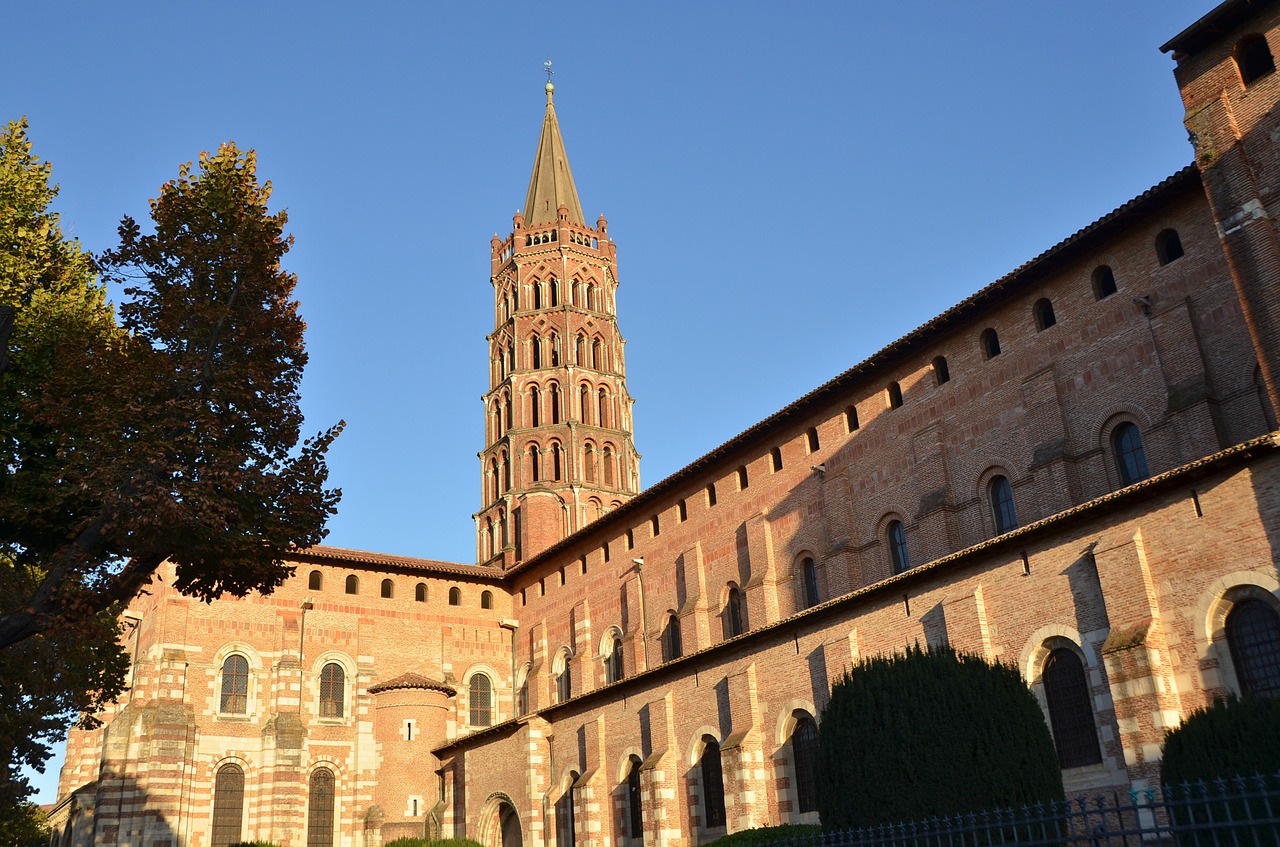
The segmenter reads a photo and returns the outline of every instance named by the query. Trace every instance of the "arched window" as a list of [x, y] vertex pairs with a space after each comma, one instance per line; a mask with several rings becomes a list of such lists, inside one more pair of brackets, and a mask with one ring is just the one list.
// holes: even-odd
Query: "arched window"
[[714, 483], [712, 483], [707, 485], [706, 489], [707, 501], [708, 506], [711, 507], [715, 506], [717, 502], [716, 489]]
[[388, 579], [382, 580], [380, 590], [382, 598], [392, 598], [394, 593], [394, 585], [392, 580]]
[[580, 334], [576, 336], [575, 347], [575, 363], [584, 367], [587, 365], [586, 356], [586, 337]]
[[489, 610], [493, 608], [493, 593], [489, 590], [485, 590], [481, 592], [480, 605], [481, 609]]
[[531, 365], [533, 369], [540, 369], [542, 366], [542, 346], [540, 336], [534, 335], [531, 339]]
[[726, 821], [724, 789], [723, 783], [720, 746], [717, 741], [709, 736], [704, 736], [704, 747], [699, 765], [700, 769], [702, 796], [703, 827], [708, 829], [724, 826]]
[[558, 442], [552, 444], [553, 480], [558, 481], [562, 480], [562, 451]]
[[850, 433], [859, 429], [859, 420], [856, 406], [851, 405], [846, 408], [845, 413], [846, 430]]
[[345, 582], [345, 594], [356, 595], [359, 591], [359, 578], [355, 575], [347, 575]]
[[579, 409], [581, 422], [585, 424], [590, 422], [590, 400], [590, 391], [585, 384], [580, 387], [580, 400]]
[[626, 795], [628, 810], [628, 837], [634, 839], [641, 839], [643, 835], [642, 813], [641, 772], [641, 761], [639, 757], [634, 755], [629, 758]]
[[783, 469], [783, 461], [780, 449], [781, 448], [775, 447], [770, 450], [772, 472], [776, 472]]
[[459, 606], [461, 603], [461, 593], [459, 588], [457, 586], [449, 588], [448, 601], [449, 606]]
[[1111, 440], [1117, 472], [1122, 486], [1127, 486], [1146, 479], [1149, 475], [1140, 433], [1136, 425], [1130, 422], [1124, 422], [1115, 427], [1111, 435]]
[[1011, 487], [1008, 478], [1002, 475], [992, 477], [988, 485], [988, 493], [994, 529], [997, 535], [1012, 531], [1018, 526]]
[[244, 799], [244, 772], [237, 764], [226, 764], [219, 768], [215, 777], [212, 829], [210, 835], [210, 847], [228, 847], [241, 842]]
[[493, 556], [496, 552], [496, 531], [494, 521], [490, 518], [486, 518], [485, 526], [486, 558]]
[[609, 426], [608, 405], [608, 396], [605, 388], [600, 388], [598, 392], [597, 402], [598, 408], [598, 426], [605, 427]]
[[749, 484], [749, 479], [747, 469], [745, 466], [740, 466], [737, 470], [737, 478], [739, 490], [744, 490], [748, 488]]
[[606, 683], [620, 682], [624, 676], [624, 666], [623, 647], [621, 639], [615, 636], [612, 641], [609, 654], [606, 659]]
[[307, 847], [332, 847], [334, 839], [335, 785], [334, 777], [331, 771], [323, 767], [313, 772], [309, 781], [309, 788], [307, 826]]
[[611, 446], [606, 446], [603, 451], [602, 460], [604, 484], [608, 487], [613, 487], [615, 483], [614, 458]]
[[345, 694], [345, 672], [339, 664], [330, 662], [323, 667], [320, 678], [320, 717], [339, 718], [344, 716]]
[[666, 625], [664, 629], [661, 641], [663, 661], [670, 661], [682, 657], [682, 638], [679, 617], [672, 611], [668, 616]]
[[886, 393], [888, 405], [890, 409], [895, 409], [900, 408], [903, 404], [903, 395], [900, 383], [896, 381], [891, 381], [886, 388]]
[[810, 428], [806, 432], [808, 452], [811, 453], [815, 452], [820, 448], [819, 436], [816, 428]]
[[549, 337], [549, 343], [550, 363], [552, 367], [558, 367], [560, 364], [560, 342], [558, 334], [552, 333]]
[[530, 479], [534, 482], [540, 481], [541, 471], [541, 460], [540, 451], [538, 445], [534, 444], [529, 447], [530, 473]]
[[1091, 704], [1091, 698], [1083, 664], [1073, 649], [1062, 647], [1051, 651], [1046, 659], [1042, 674], [1043, 687], [1049, 713], [1051, 727], [1060, 765], [1064, 769], [1100, 763], [1102, 759]]
[[950, 378], [948, 362], [945, 356], [936, 356], [932, 362], [932, 369], [934, 373], [936, 384], [941, 385], [949, 382]]
[[559, 305], [559, 284], [557, 279], [551, 278], [549, 282], [549, 298], [551, 307], [555, 307]]
[[556, 847], [575, 847], [575, 794], [576, 782], [579, 776], [576, 771], [571, 771], [569, 777], [570, 783], [555, 805], [556, 819]]
[[322, 572], [316, 570], [309, 573], [308, 588], [310, 590], [322, 590], [323, 577]]
[[1162, 230], [1155, 238], [1155, 251], [1160, 265], [1166, 265], [1183, 256], [1184, 252], [1178, 232], [1173, 228]]
[[634, 534], [632, 529], [628, 529], [625, 534], [625, 539], [626, 549], [629, 550], [634, 549]]
[[420, 582], [415, 586], [415, 602], [426, 602], [427, 598], [427, 584]]
[[591, 365], [594, 370], [602, 370], [601, 343], [599, 339], [594, 339], [591, 345]]
[[572, 694], [571, 663], [567, 652], [562, 652], [559, 660], [560, 668], [555, 677], [557, 703], [564, 702], [571, 698]]
[[248, 663], [244, 656], [235, 654], [227, 656], [223, 663], [221, 681], [220, 712], [227, 714], [243, 714], [247, 713], [248, 675]]
[[911, 567], [905, 529], [901, 521], [893, 520], [887, 526], [887, 539], [889, 547], [892, 569], [895, 574], [904, 572]]
[[499, 455], [499, 462], [502, 472], [502, 491], [508, 491], [511, 487], [511, 467], [505, 449]]
[[990, 359], [1001, 354], [1001, 349], [997, 331], [993, 328], [988, 328], [983, 330], [980, 336], [980, 347], [982, 354], [985, 359]]
[[542, 309], [543, 297], [543, 287], [541, 282], [535, 282], [532, 287], [533, 291], [533, 309]]
[[792, 714], [796, 719], [795, 728], [791, 738], [791, 742], [797, 801], [797, 810], [801, 813], [816, 812], [818, 808], [816, 795], [818, 780], [817, 761], [819, 736], [815, 720], [805, 712], [798, 710]]
[[1106, 265], [1101, 265], [1094, 269], [1091, 276], [1091, 281], [1094, 295], [1096, 300], [1101, 300], [1116, 293], [1117, 289], [1117, 283], [1112, 268]]
[[1056, 318], [1051, 301], [1047, 298], [1041, 298], [1033, 305], [1033, 315], [1037, 331], [1042, 331], [1055, 325], [1056, 323]]
[[1236, 603], [1226, 617], [1224, 630], [1240, 690], [1245, 695], [1280, 696], [1280, 615], [1262, 599], [1247, 598]]
[[817, 605], [819, 601], [819, 594], [818, 581], [815, 561], [809, 557], [805, 557], [801, 564], [801, 572], [803, 588], [803, 597], [804, 607], [808, 608]]
[[597, 476], [596, 459], [594, 446], [588, 442], [584, 447], [584, 477], [586, 482], [594, 484]]
[[558, 385], [552, 384], [550, 388], [550, 400], [551, 424], [560, 424], [560, 394]]
[[1242, 82], [1247, 87], [1258, 79], [1275, 71], [1274, 59], [1264, 36], [1256, 32], [1243, 37], [1235, 46], [1233, 54]]
[[581, 284], [579, 280], [573, 279], [571, 285], [571, 292], [572, 304], [575, 306], [582, 306]]
[[529, 393], [530, 401], [530, 426], [536, 427], [541, 425], [541, 393], [537, 386], [532, 386]]
[[496, 458], [491, 458], [489, 471], [490, 481], [490, 501], [496, 501], [500, 495], [500, 476]]
[[724, 620], [725, 638], [731, 638], [737, 636], [745, 632], [745, 618], [742, 593], [738, 586], [731, 584], [727, 595], [724, 613]]
[[476, 673], [471, 676], [469, 687], [469, 725], [473, 727], [486, 727], [491, 725], [493, 717], [492, 704], [492, 684], [488, 676], [483, 673]]
[[526, 672], [517, 691], [515, 707], [517, 716], [522, 716], [528, 713], [529, 707], [528, 694], [529, 696], [529, 680]]

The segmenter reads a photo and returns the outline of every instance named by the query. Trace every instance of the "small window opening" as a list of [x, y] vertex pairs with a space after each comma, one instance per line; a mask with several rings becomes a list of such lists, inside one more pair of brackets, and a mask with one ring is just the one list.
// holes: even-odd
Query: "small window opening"
[[687, 520], [687, 502], [683, 499], [678, 502], [678, 515], [679, 521], [683, 522]]
[[634, 534], [632, 529], [628, 529], [625, 536], [626, 540], [626, 549], [630, 550], [634, 549]]
[[309, 590], [321, 590], [323, 577], [321, 572], [319, 570], [310, 572], [308, 586]]
[[1102, 300], [1116, 293], [1117, 285], [1112, 268], [1106, 265], [1101, 265], [1094, 270], [1091, 277], [1093, 291], [1096, 300]]
[[816, 452], [820, 447], [819, 436], [816, 428], [810, 428], [807, 432], [807, 439], [808, 451], [811, 453]]
[[1243, 84], [1248, 86], [1258, 79], [1275, 71], [1274, 59], [1264, 36], [1256, 32], [1245, 36], [1236, 44], [1233, 53]]
[[980, 334], [980, 348], [985, 359], [990, 359], [1000, 355], [1001, 349], [997, 331], [993, 328], [987, 328]]
[[415, 588], [415, 602], [426, 602], [427, 598], [427, 587], [425, 583], [418, 583]]
[[846, 407], [845, 414], [846, 428], [848, 432], [852, 433], [853, 431], [858, 430], [860, 425], [856, 406], [852, 406]]
[[897, 381], [893, 381], [888, 384], [886, 390], [889, 408], [894, 409], [900, 408], [903, 404], [903, 397], [901, 387]]
[[389, 599], [393, 597], [394, 587], [392, 580], [388, 579], [382, 580], [380, 589], [381, 597]]
[[1158, 260], [1161, 265], [1166, 265], [1183, 256], [1184, 252], [1178, 232], [1173, 229], [1166, 229], [1158, 234], [1155, 241], [1155, 248]]
[[783, 462], [780, 448], [775, 447], [771, 449], [772, 470], [775, 472], [779, 471], [783, 469]]
[[714, 483], [707, 485], [706, 490], [708, 506], [712, 507], [716, 505], [717, 501], [716, 489]]
[[747, 469], [745, 466], [740, 466], [737, 470], [738, 487], [740, 491], [748, 488], [749, 484]]
[[493, 595], [491, 591], [486, 590], [482, 592], [480, 605], [482, 609], [493, 609]]
[[580, 559], [580, 573], [584, 575], [588, 572], [588, 563], [587, 558], [584, 554]]
[[601, 548], [602, 552], [602, 556], [603, 562], [608, 563], [610, 560], [610, 548], [608, 543], [604, 543]]
[[941, 385], [949, 382], [950, 378], [948, 362], [944, 355], [933, 358], [932, 367], [937, 385]]
[[904, 525], [898, 520], [892, 520], [889, 525], [887, 532], [893, 573], [902, 573], [911, 568]]
[[660, 523], [659, 516], [653, 515], [650, 519], [651, 535], [656, 538], [660, 533]]
[[1047, 298], [1042, 298], [1033, 305], [1033, 314], [1037, 331], [1042, 331], [1055, 325], [1056, 323], [1056, 318], [1051, 301]]
[[355, 595], [359, 593], [359, 580], [357, 576], [353, 575], [347, 575], [345, 582], [345, 593]]
[[451, 587], [449, 591], [448, 600], [449, 606], [459, 606], [461, 603], [461, 595], [459, 587]]

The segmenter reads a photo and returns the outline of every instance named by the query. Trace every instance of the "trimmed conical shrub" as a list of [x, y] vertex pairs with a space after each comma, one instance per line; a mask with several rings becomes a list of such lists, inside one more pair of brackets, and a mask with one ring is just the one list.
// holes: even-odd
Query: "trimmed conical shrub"
[[1166, 735], [1161, 766], [1161, 780], [1166, 786], [1235, 776], [1274, 775], [1280, 772], [1280, 698], [1260, 697], [1239, 698], [1231, 696], [1194, 712], [1176, 728]]
[[818, 806], [824, 829], [842, 829], [1063, 799], [1063, 790], [1054, 745], [1039, 704], [1014, 666], [987, 663], [983, 658], [943, 647], [926, 650], [917, 646], [899, 654], [866, 659], [834, 684], [820, 723]]

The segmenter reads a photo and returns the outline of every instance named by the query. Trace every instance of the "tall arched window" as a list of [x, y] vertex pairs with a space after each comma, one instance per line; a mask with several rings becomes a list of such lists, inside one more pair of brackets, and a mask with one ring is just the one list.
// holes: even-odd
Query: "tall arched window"
[[539, 481], [541, 476], [541, 457], [538, 445], [534, 444], [529, 447], [530, 473], [531, 480], [535, 482]]
[[980, 348], [985, 359], [990, 359], [1001, 354], [1001, 349], [998, 334], [994, 328], [986, 328], [980, 335]]
[[903, 573], [911, 567], [905, 529], [901, 521], [893, 519], [887, 527], [887, 537], [893, 573]]
[[602, 474], [604, 485], [608, 487], [613, 487], [615, 482], [614, 455], [610, 446], [606, 446], [603, 451], [602, 459], [603, 473]]
[[558, 367], [560, 364], [560, 342], [558, 334], [552, 333], [549, 337], [549, 351], [550, 363], [552, 367]]
[[345, 582], [345, 594], [357, 595], [359, 591], [359, 578], [355, 575], [347, 575]]
[[1111, 435], [1111, 439], [1115, 462], [1121, 485], [1127, 486], [1146, 479], [1149, 475], [1140, 433], [1136, 425], [1130, 422], [1124, 422], [1115, 427]]
[[339, 718], [344, 716], [345, 694], [345, 672], [339, 664], [330, 662], [323, 667], [320, 678], [320, 717]]
[[313, 591], [322, 589], [323, 577], [322, 572], [316, 570], [309, 573], [308, 589]]
[[728, 590], [724, 612], [725, 638], [732, 638], [745, 632], [745, 618], [742, 593], [738, 586], [731, 584]]
[[820, 447], [819, 435], [815, 427], [807, 430], [806, 436], [808, 453], [816, 452]]
[[493, 593], [489, 590], [485, 590], [481, 592], [480, 607], [487, 610], [493, 608]]
[[427, 598], [427, 587], [425, 583], [419, 582], [415, 588], [415, 602], [426, 602]]
[[541, 425], [541, 394], [537, 386], [532, 386], [529, 393], [530, 399], [530, 425], [536, 427]]
[[449, 588], [448, 603], [451, 606], [459, 606], [461, 603], [461, 595], [460, 590], [457, 586]]
[[559, 668], [555, 677], [557, 702], [563, 702], [571, 698], [572, 694], [571, 663], [568, 652], [562, 652], [558, 660]]
[[620, 682], [624, 677], [624, 666], [623, 647], [621, 639], [615, 636], [612, 640], [609, 654], [606, 659], [606, 683]]
[[900, 383], [896, 381], [891, 381], [886, 388], [886, 393], [888, 405], [890, 409], [895, 409], [900, 408], [903, 404], [903, 396]]
[[559, 305], [559, 284], [557, 279], [551, 278], [549, 282], [549, 294], [550, 306], [555, 307]]
[[670, 661], [682, 657], [682, 641], [679, 617], [673, 612], [668, 616], [661, 640], [663, 661]]
[[550, 415], [552, 424], [560, 424], [560, 392], [557, 384], [552, 384], [550, 388]]
[[220, 712], [227, 714], [245, 714], [247, 710], [248, 676], [248, 663], [244, 656], [233, 654], [225, 659], [222, 668], [221, 683]]
[[542, 366], [542, 345], [540, 337], [535, 334], [531, 338], [530, 342], [531, 356], [531, 365], [533, 369], [540, 369]]
[[552, 460], [553, 480], [558, 481], [562, 480], [562, 451], [558, 442], [552, 444]]
[[1185, 254], [1178, 233], [1175, 229], [1166, 229], [1159, 233], [1155, 240], [1155, 250], [1160, 265], [1167, 265]]
[[798, 811], [802, 813], [817, 811], [817, 788], [818, 780], [817, 761], [819, 736], [816, 723], [812, 717], [804, 712], [798, 710], [792, 714], [796, 719], [796, 725], [791, 738], [791, 742]]
[[543, 308], [543, 286], [541, 282], [535, 282], [532, 286], [533, 292], [533, 306], [534, 310]]
[[805, 557], [801, 564], [801, 571], [804, 607], [808, 608], [817, 605], [819, 601], [818, 581], [815, 561], [809, 557]]
[[384, 579], [381, 583], [380, 593], [382, 598], [392, 598], [394, 594], [394, 584], [392, 580], [388, 579]]
[[607, 427], [611, 424], [608, 414], [608, 396], [605, 388], [600, 388], [597, 393], [598, 417], [598, 424], [602, 427]]
[[780, 448], [775, 447], [770, 450], [771, 462], [771, 467], [773, 472], [777, 472], [783, 469], [783, 460]]
[[1033, 305], [1033, 315], [1035, 326], [1039, 332], [1056, 325], [1056, 317], [1051, 300], [1047, 298], [1041, 298]]
[[1092, 272], [1091, 281], [1094, 295], [1096, 300], [1102, 300], [1116, 293], [1117, 289], [1117, 284], [1112, 268], [1106, 265], [1100, 265]]
[[997, 535], [1012, 531], [1018, 527], [1011, 487], [1008, 478], [1002, 475], [992, 477], [988, 485], [988, 493], [994, 527]]
[[476, 673], [471, 677], [469, 687], [469, 724], [473, 727], [486, 727], [491, 725], [493, 719], [492, 684], [488, 676], [482, 673]]
[[575, 345], [575, 363], [583, 367], [587, 366], [586, 353], [586, 337], [580, 334], [576, 336]]
[[560, 798], [555, 805], [557, 847], [574, 847], [576, 834], [575, 817], [575, 794], [576, 782], [579, 775], [571, 770], [569, 777], [570, 782]]
[[629, 759], [629, 766], [627, 778], [627, 785], [628, 837], [634, 839], [641, 839], [643, 835], [642, 811], [641, 772], [641, 761], [639, 757], [632, 755]]
[[1262, 599], [1246, 598], [1236, 603], [1226, 617], [1224, 630], [1240, 690], [1245, 695], [1280, 696], [1280, 615]]
[[726, 821], [725, 802], [720, 747], [717, 741], [709, 736], [704, 736], [704, 747], [699, 764], [701, 780], [703, 821], [703, 827], [708, 829], [724, 826]]
[[936, 384], [941, 385], [950, 381], [949, 366], [945, 356], [937, 356], [932, 361], [932, 369], [934, 373]]
[[333, 773], [329, 769], [321, 768], [313, 772], [309, 781], [309, 788], [307, 826], [307, 847], [332, 847], [334, 840], [335, 785]]
[[241, 842], [242, 838], [244, 795], [244, 772], [237, 764], [226, 764], [219, 768], [215, 777], [212, 827], [210, 835], [210, 847], [227, 847]]
[[1102, 759], [1091, 704], [1091, 698], [1083, 664], [1073, 649], [1061, 647], [1051, 651], [1046, 659], [1042, 675], [1043, 688], [1048, 708], [1051, 728], [1061, 768], [1065, 769], [1100, 763]]
[[593, 339], [591, 346], [591, 365], [594, 370], [603, 370], [601, 353], [602, 347], [601, 343], [599, 339]]
[[597, 476], [596, 459], [594, 446], [589, 443], [584, 446], [584, 478], [587, 483], [595, 484]]

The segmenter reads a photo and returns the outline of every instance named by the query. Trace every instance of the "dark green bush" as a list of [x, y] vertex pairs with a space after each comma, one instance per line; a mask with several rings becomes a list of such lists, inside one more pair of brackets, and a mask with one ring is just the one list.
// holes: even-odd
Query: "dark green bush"
[[480, 843], [472, 839], [466, 838], [453, 838], [433, 839], [422, 837], [401, 837], [386, 843], [383, 847], [483, 847]]
[[1064, 799], [1063, 789], [1053, 741], [1038, 703], [1016, 668], [943, 647], [927, 650], [916, 647], [903, 653], [866, 659], [835, 683], [820, 722], [818, 762], [818, 803], [823, 829], [830, 830], [925, 819], [931, 817]]
[[240, 842], [230, 845], [230, 847], [279, 847], [272, 842], [262, 841], [250, 841], [248, 842]]
[[705, 847], [764, 847], [804, 838], [815, 842], [822, 828], [816, 825], [780, 825], [743, 830], [727, 835], [708, 843]]
[[1194, 712], [1178, 727], [1166, 735], [1161, 766], [1161, 779], [1165, 786], [1226, 777], [1277, 773], [1280, 769], [1280, 699], [1262, 697], [1240, 698], [1232, 696]]

